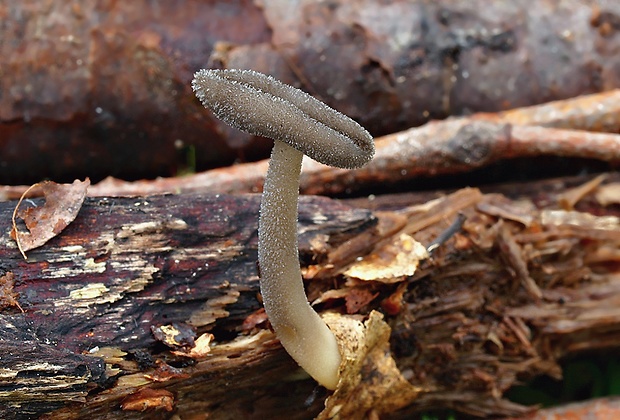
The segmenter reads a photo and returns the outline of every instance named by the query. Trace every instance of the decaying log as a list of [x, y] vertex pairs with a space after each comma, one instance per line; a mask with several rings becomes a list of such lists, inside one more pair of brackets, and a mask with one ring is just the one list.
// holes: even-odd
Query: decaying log
[[[430, 123], [421, 127], [389, 135], [376, 139], [377, 153], [373, 160], [363, 168], [351, 171], [330, 167], [308, 160], [304, 161], [300, 190], [306, 194], [335, 194], [360, 189], [371, 190], [372, 185], [382, 185], [441, 174], [461, 173], [513, 158], [567, 157], [596, 159], [611, 163], [620, 162], [620, 89], [601, 94], [597, 94], [494, 114], [476, 114], [472, 116]], [[236, 165], [182, 177], [130, 182], [109, 178], [90, 188], [89, 196], [129, 196], [179, 192], [237, 193], [260, 192], [268, 161], [263, 161]], [[1, 186], [0, 199], [15, 199], [20, 197], [28, 186]]]
[[[1, 238], [3, 281], [13, 281], [23, 313], [16, 307], [4, 307], [0, 329], [0, 384], [0, 418], [30, 418], [35, 413], [45, 413], [71, 402], [81, 401], [83, 413], [96, 416], [117, 409], [121, 400], [138, 389], [137, 384], [143, 381], [125, 375], [157, 367], [173, 377], [189, 379], [188, 372], [198, 369], [206, 376], [196, 388], [211, 387], [222, 398], [232, 398], [235, 391], [224, 385], [230, 381], [248, 382], [237, 391], [256, 384], [255, 380], [238, 373], [248, 369], [257, 369], [257, 376], [265, 375], [265, 386], [291, 371], [294, 364], [285, 362], [275, 368], [275, 377], [254, 365], [259, 361], [283, 355], [272, 334], [265, 331], [215, 349], [199, 369], [192, 358], [172, 355], [164, 360], [157, 355], [163, 349], [160, 326], [173, 326], [184, 332], [177, 350], [194, 346], [195, 331], [213, 333], [219, 342], [227, 343], [243, 331], [243, 321], [260, 308], [256, 259], [256, 229], [260, 196], [199, 196], [185, 195], [127, 199], [91, 199], [81, 210], [79, 217], [60, 235], [41, 248], [30, 251], [25, 262], [8, 234], [13, 203], [5, 203], [0, 210]], [[369, 211], [351, 209], [328, 199], [307, 197], [301, 200], [300, 225], [300, 256], [308, 264], [319, 264], [328, 251], [358, 233], [372, 228], [376, 221]], [[100, 410], [86, 404], [88, 390], [98, 392], [113, 385], [111, 389], [93, 397]], [[115, 370], [120, 367], [126, 377], [117, 383]], [[307, 395], [291, 405], [297, 411]], [[183, 384], [190, 394], [193, 380]], [[190, 368], [178, 372], [168, 365]], [[106, 355], [107, 369], [98, 355]], [[343, 260], [356, 258], [344, 252]]]
[[0, 184], [31, 183], [44, 178], [68, 181], [89, 176], [95, 181], [109, 175], [130, 179], [175, 175], [194, 148], [198, 170], [268, 157], [269, 143], [227, 128], [202, 109], [190, 89], [191, 74], [202, 67], [250, 68], [267, 73], [304, 89], [363, 124], [376, 136], [399, 131], [435, 119], [481, 111], [495, 111], [620, 88], [618, 45], [620, 5], [614, 1], [542, 0], [533, 8], [528, 0], [489, 3], [485, 0], [462, 2], [393, 0], [389, 5], [371, 0], [316, 2], [311, 0], [219, 1], [200, 2], [188, 0], [157, 2], [151, 0], [86, 2], [78, 6], [59, 0], [36, 1], [0, 2], [0, 40]]
[[[0, 330], [0, 412], [3, 418], [26, 418], [45, 413], [48, 418], [157, 418], [203, 416], [214, 418], [325, 418], [337, 408], [358, 418], [383, 414], [356, 395], [328, 395], [298, 370], [270, 331], [259, 302], [255, 247], [258, 196], [199, 195], [181, 194], [135, 198], [89, 198], [74, 222], [43, 247], [30, 251], [25, 262], [7, 235], [1, 239], [3, 284], [10, 284], [19, 306], [4, 300]], [[620, 227], [618, 199], [601, 204], [604, 191], [618, 191], [618, 176], [610, 173], [605, 179], [578, 190], [573, 209], [564, 209], [567, 186], [557, 181], [554, 188], [532, 187], [533, 194], [512, 189], [513, 197], [468, 188], [427, 200], [398, 201], [388, 197], [351, 201], [358, 209], [327, 198], [302, 197], [300, 209], [300, 254], [309, 297], [323, 313], [329, 309], [343, 319], [365, 318], [379, 310], [391, 328], [388, 347], [400, 373], [416, 390], [415, 397], [391, 403], [392, 418], [405, 418], [420, 410], [446, 407], [475, 415], [521, 415], [532, 410], [501, 398], [504, 392], [517, 382], [542, 373], [560, 378], [559, 359], [589, 349], [620, 349], [620, 298], [619, 271]], [[465, 217], [461, 227], [420, 264], [415, 244], [429, 245], [460, 216]], [[380, 398], [391, 398], [371, 366], [361, 374], [362, 382]], [[0, 227], [7, 233], [13, 203], [0, 203]]]

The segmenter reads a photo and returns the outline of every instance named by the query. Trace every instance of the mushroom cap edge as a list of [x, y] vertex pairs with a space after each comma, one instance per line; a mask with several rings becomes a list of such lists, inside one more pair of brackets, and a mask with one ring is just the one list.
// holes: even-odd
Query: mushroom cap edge
[[306, 93], [291, 86], [282, 83], [270, 76], [251, 70], [240, 70], [236, 69], [218, 70], [201, 70], [196, 73], [192, 83], [193, 90], [204, 106], [208, 108], [220, 119], [234, 127], [251, 134], [266, 137], [285, 142], [318, 162], [331, 166], [350, 169], [364, 166], [373, 156], [375, 151], [373, 138], [363, 127], [353, 120]]

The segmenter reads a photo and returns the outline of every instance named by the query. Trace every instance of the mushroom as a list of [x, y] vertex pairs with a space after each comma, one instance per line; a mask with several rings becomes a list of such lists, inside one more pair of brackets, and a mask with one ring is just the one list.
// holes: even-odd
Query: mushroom
[[254, 135], [275, 139], [270, 162], [264, 184], [260, 210], [258, 236], [258, 255], [260, 271], [260, 287], [265, 310], [276, 334], [285, 349], [302, 368], [319, 383], [329, 389], [335, 389], [338, 382], [341, 357], [335, 336], [307, 301], [301, 276], [298, 251], [297, 227], [299, 184], [303, 153], [321, 163], [342, 168], [357, 168], [368, 162], [374, 154], [374, 144], [372, 136], [356, 122], [302, 91], [280, 82], [269, 76], [254, 71], [229, 69], [231, 70], [201, 70], [196, 73], [192, 84], [193, 90], [204, 106], [210, 109], [216, 116], [230, 125]]

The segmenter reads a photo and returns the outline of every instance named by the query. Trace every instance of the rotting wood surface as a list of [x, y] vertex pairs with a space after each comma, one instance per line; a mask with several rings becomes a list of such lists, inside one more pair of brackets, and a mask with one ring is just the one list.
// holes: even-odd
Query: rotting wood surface
[[[83, 405], [83, 416], [98, 416], [117, 407], [121, 399], [139, 388], [126, 375], [140, 372], [164, 361], [162, 371], [169, 365], [187, 367], [178, 377], [197, 369], [207, 375], [201, 379], [231, 397], [235, 392], [224, 384], [230, 381], [241, 384], [242, 371], [259, 360], [268, 359], [281, 352], [272, 334], [265, 331], [225, 347], [239, 334], [245, 319], [260, 308], [256, 259], [256, 231], [260, 196], [205, 196], [182, 195], [127, 199], [91, 199], [81, 210], [78, 218], [59, 236], [40, 248], [28, 252], [28, 260], [24, 261], [8, 234], [12, 202], [1, 207], [3, 263], [4, 281], [15, 280], [14, 290], [24, 311], [5, 305], [0, 325], [1, 357], [0, 418], [28, 418], [64, 405], [67, 401], [84, 403], [89, 390], [97, 391], [114, 385], [110, 390], [92, 397], [103, 405], [97, 411], [93, 406]], [[324, 198], [308, 197], [301, 200], [300, 225], [300, 250], [303, 261], [319, 263], [328, 251], [358, 232], [370, 229], [376, 222], [368, 210], [355, 210]], [[193, 346], [195, 332], [211, 331], [222, 345], [199, 368], [193, 367], [193, 358], [157, 355], [165, 348], [156, 340], [161, 326], [173, 326], [183, 331], [185, 341], [179, 338], [178, 349]], [[115, 361], [105, 369], [98, 354], [106, 354]], [[114, 370], [120, 367], [124, 378], [115, 383]], [[276, 369], [281, 376], [291, 365], [284, 362], [285, 367]], [[213, 357], [221, 350], [221, 358]]]
[[[78, 218], [59, 236], [22, 259], [6, 235], [2, 242], [4, 281], [10, 272], [21, 308], [4, 304], [0, 333], [3, 373], [0, 390], [4, 418], [21, 418], [47, 412], [50, 418], [160, 418], [208, 415], [213, 418], [310, 418], [320, 414], [326, 394], [300, 373], [267, 328], [258, 297], [255, 245], [258, 196], [201, 196], [184, 194], [122, 199], [88, 199]], [[502, 399], [502, 395], [515, 381], [542, 374], [560, 377], [559, 358], [583, 351], [620, 348], [620, 300], [619, 271], [620, 227], [618, 201], [600, 205], [603, 190], [618, 188], [618, 175], [608, 174], [605, 180], [580, 189], [573, 210], [562, 207], [573, 191], [557, 180], [553, 188], [531, 185], [532, 198], [481, 193], [475, 189], [465, 189], [427, 201], [382, 199], [350, 201], [357, 206], [372, 206], [375, 214], [327, 199], [303, 197], [300, 209], [300, 253], [310, 301], [318, 300], [321, 312], [330, 309], [349, 317], [367, 316], [372, 309], [381, 311], [390, 327], [389, 348], [402, 376], [420, 390], [413, 400], [391, 400], [392, 417], [403, 418], [424, 409], [449, 408], [475, 415], [521, 415], [532, 410]], [[461, 214], [466, 217], [462, 227], [411, 275], [403, 261], [415, 262], [410, 247], [412, 238], [428, 246]], [[382, 413], [380, 407], [355, 412], [356, 407], [369, 407], [351, 395], [333, 394], [327, 405], [360, 418]], [[389, 393], [370, 371], [361, 374], [379, 399], [388, 400]], [[215, 337], [205, 357], [188, 354], [205, 333]], [[2, 215], [11, 213], [11, 203], [0, 204]], [[0, 219], [8, 232], [7, 216]]]
[[203, 67], [248, 68], [264, 72], [305, 90], [358, 121], [376, 136], [399, 131], [435, 119], [481, 111], [495, 111], [620, 88], [618, 42], [620, 3], [612, 1], [540, 0], [534, 8], [529, 0], [508, 2], [400, 0], [387, 3], [371, 0], [317, 2], [313, 1], [178, 1], [86, 2], [76, 5], [62, 0], [1, 2], [0, 55], [0, 183], [32, 183], [44, 178], [68, 181], [89, 176], [95, 181], [109, 175], [129, 179], [175, 175], [186, 163], [193, 147], [199, 170], [268, 157], [270, 143], [226, 127], [202, 108], [189, 88], [193, 72]]

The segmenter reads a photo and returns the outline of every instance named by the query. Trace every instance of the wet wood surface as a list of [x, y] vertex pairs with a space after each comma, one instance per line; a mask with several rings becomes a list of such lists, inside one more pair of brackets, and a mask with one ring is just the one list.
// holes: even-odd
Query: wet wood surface
[[[172, 415], [222, 418], [313, 417], [320, 413], [327, 394], [299, 371], [270, 331], [260, 304], [256, 261], [256, 228], [259, 197], [255, 195], [206, 195], [181, 194], [133, 198], [89, 198], [75, 221], [43, 247], [30, 251], [25, 261], [6, 234], [2, 240], [4, 293], [15, 295], [18, 305], [4, 298], [1, 317], [2, 369], [0, 396], [2, 418], [29, 418], [43, 414], [49, 418], [166, 418]], [[398, 419], [426, 409], [449, 408], [475, 415], [522, 415], [532, 410], [502, 398], [503, 393], [518, 380], [542, 374], [561, 377], [558, 359], [583, 351], [620, 348], [619, 291], [617, 284], [620, 236], [618, 201], [601, 205], [606, 190], [618, 188], [618, 174], [609, 174], [599, 182], [558, 180], [507, 189], [505, 194], [466, 189], [447, 194], [382, 197], [345, 202], [306, 196], [300, 202], [300, 256], [309, 297], [321, 312], [334, 311], [345, 316], [367, 316], [372, 309], [382, 312], [391, 328], [390, 351], [402, 375], [421, 390], [416, 398], [392, 414]], [[413, 260], [410, 237], [428, 247], [461, 215], [465, 219], [414, 273], [407, 271]], [[15, 202], [0, 203], [2, 215], [9, 216]], [[566, 198], [577, 191], [578, 197], [568, 209]], [[8, 217], [0, 217], [4, 232], [9, 230]], [[205, 337], [212, 342], [198, 353]]]
[[[6, 374], [0, 398], [6, 404], [2, 416], [25, 418], [38, 410], [44, 412], [70, 401], [84, 401], [88, 391], [95, 387], [106, 387], [115, 383], [100, 358], [96, 357], [98, 348], [122, 349], [126, 357], [117, 360], [128, 364], [130, 372], [155, 365], [154, 355], [160, 351], [154, 329], [164, 325], [182, 325], [189, 341], [182, 345], [191, 347], [196, 331], [213, 331], [224, 343], [241, 333], [243, 321], [260, 307], [256, 258], [256, 228], [260, 196], [199, 196], [185, 195], [126, 199], [91, 199], [81, 210], [79, 218], [62, 234], [41, 248], [28, 252], [28, 260], [22, 259], [12, 240], [5, 234], [2, 239], [4, 280], [12, 282], [20, 307], [7, 305], [3, 308], [0, 338], [2, 342], [2, 366]], [[303, 260], [319, 262], [326, 252], [358, 231], [370, 230], [376, 222], [368, 210], [352, 210], [328, 199], [310, 197], [302, 199], [300, 246]], [[2, 208], [3, 232], [8, 230], [12, 203], [6, 203]], [[262, 334], [274, 351], [278, 348], [271, 334]], [[260, 358], [269, 357], [258, 347], [252, 351]], [[175, 362], [185, 366], [191, 361], [181, 358]], [[255, 339], [251, 338], [245, 348], [252, 347]]]

